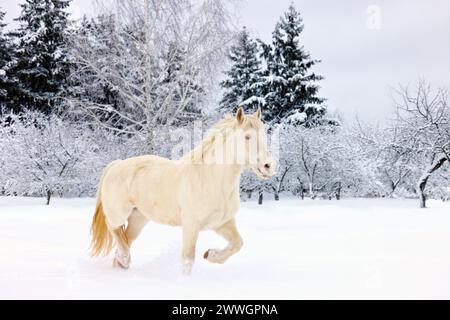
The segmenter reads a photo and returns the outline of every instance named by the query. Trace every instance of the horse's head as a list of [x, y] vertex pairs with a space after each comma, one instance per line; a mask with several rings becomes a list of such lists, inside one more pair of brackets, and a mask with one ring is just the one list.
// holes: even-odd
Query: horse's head
[[199, 146], [182, 158], [186, 162], [193, 164], [212, 164], [239, 165], [251, 170], [259, 177], [263, 179], [267, 179], [273, 176], [276, 170], [276, 162], [268, 152], [267, 137], [264, 125], [261, 119], [261, 109], [250, 115], [245, 114], [241, 106], [235, 116], [227, 115], [219, 121], [210, 129], [209, 133]]
[[245, 114], [243, 109], [241, 106], [237, 111], [235, 117], [236, 124], [235, 129], [236, 153], [238, 161], [248, 169], [252, 170], [257, 176], [263, 179], [268, 179], [273, 176], [276, 170], [276, 163], [268, 151], [267, 136], [264, 124], [261, 120], [261, 109], [259, 108], [255, 113], [248, 115]]

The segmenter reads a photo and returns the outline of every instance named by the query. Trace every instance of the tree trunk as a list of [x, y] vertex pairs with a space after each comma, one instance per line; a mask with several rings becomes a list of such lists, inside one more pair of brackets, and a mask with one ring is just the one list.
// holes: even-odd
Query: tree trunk
[[262, 205], [263, 201], [263, 191], [261, 188], [259, 191], [258, 204], [261, 205]]
[[300, 196], [303, 201], [304, 199], [304, 187], [302, 182], [300, 182]]
[[447, 159], [445, 156], [440, 158], [431, 165], [424, 173], [420, 178], [417, 185], [417, 191], [419, 195], [419, 201], [421, 209], [426, 207], [426, 196], [424, 191], [428, 180], [430, 176], [433, 172], [437, 170], [444, 164]]
[[340, 200], [341, 196], [341, 189], [342, 187], [341, 182], [339, 182], [337, 183], [336, 194], [336, 200]]
[[419, 186], [419, 200], [420, 208], [425, 208], [426, 206], [426, 196], [423, 189], [424, 189], [426, 184], [426, 180], [428, 180], [428, 178], [427, 177], [424, 181], [423, 179]]
[[249, 191], [247, 193], [247, 198], [250, 199], [251, 199], [252, 195], [252, 193], [253, 192]]
[[146, 133], [146, 150], [147, 154], [151, 155], [154, 154], [154, 134], [152, 129], [148, 129]]
[[47, 190], [47, 194], [46, 198], [47, 200], [46, 205], [49, 205], [50, 203], [51, 198], [52, 194], [51, 190]]
[[285, 178], [287, 173], [289, 170], [291, 166], [290, 166], [286, 168], [282, 175], [280, 179], [277, 187], [275, 191], [274, 196], [275, 200], [278, 201], [279, 199], [279, 194], [281, 190], [283, 182]]

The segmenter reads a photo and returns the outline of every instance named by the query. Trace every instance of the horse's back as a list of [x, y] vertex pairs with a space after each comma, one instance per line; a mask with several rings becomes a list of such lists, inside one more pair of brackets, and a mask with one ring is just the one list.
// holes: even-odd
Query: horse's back
[[129, 158], [122, 160], [115, 160], [119, 162], [124, 166], [137, 166], [149, 164], [156, 164], [169, 163], [172, 161], [170, 160], [159, 156], [153, 155], [145, 155], [141, 156], [138, 156]]
[[130, 190], [134, 181], [140, 172], [147, 171], [152, 168], [155, 171], [160, 168], [170, 165], [172, 161], [158, 156], [150, 155], [145, 155], [143, 156], [134, 157], [121, 160], [115, 160], [108, 164], [103, 175], [102, 187], [109, 185], [118, 186], [125, 190]]
[[177, 204], [177, 185], [179, 185], [181, 168], [178, 162], [157, 156], [151, 155], [146, 155], [127, 159], [113, 161], [106, 167], [101, 185], [102, 192], [102, 200], [104, 203], [106, 215], [110, 217], [111, 224], [115, 226], [123, 224], [127, 217], [127, 214], [134, 208], [138, 209], [147, 219], [156, 221], [167, 224], [176, 225], [180, 224], [179, 208]]

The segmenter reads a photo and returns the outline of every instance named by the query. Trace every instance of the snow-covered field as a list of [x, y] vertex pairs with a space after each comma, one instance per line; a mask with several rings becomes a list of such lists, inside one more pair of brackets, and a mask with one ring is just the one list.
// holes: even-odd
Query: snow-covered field
[[91, 259], [87, 253], [89, 242], [89, 227], [95, 199], [53, 199], [51, 206], [44, 206], [44, 199], [28, 198], [0, 198], [0, 299], [24, 298], [63, 299], [81, 298], [196, 299], [232, 299], [388, 298], [450, 298], [450, 203], [429, 200], [428, 209], [417, 209], [417, 200], [369, 199], [346, 199], [342, 201], [282, 199], [278, 202], [270, 201], [259, 207], [255, 202], [242, 203], [242, 208], [238, 216], [238, 223], [245, 243], [242, 250], [223, 265], [213, 265], [200, 258], [206, 249], [224, 245], [224, 241], [210, 231], [200, 235], [197, 253], [198, 257], [192, 277], [181, 276], [179, 265], [181, 229], [150, 223], [132, 248], [132, 267], [126, 271], [111, 268], [111, 258]]

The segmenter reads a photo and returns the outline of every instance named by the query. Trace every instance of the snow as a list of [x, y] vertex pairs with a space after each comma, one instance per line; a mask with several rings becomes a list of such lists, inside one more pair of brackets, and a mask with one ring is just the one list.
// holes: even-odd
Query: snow
[[383, 199], [305, 200], [281, 198], [279, 202], [267, 201], [260, 207], [253, 201], [243, 203], [237, 219], [244, 241], [244, 248], [223, 265], [213, 265], [200, 258], [205, 249], [224, 246], [225, 242], [211, 232], [201, 233], [197, 249], [198, 256], [192, 277], [182, 277], [179, 266], [181, 229], [149, 223], [132, 249], [132, 267], [126, 271], [111, 268], [111, 258], [91, 259], [87, 253], [89, 242], [89, 227], [95, 199], [53, 199], [51, 206], [44, 206], [44, 199], [0, 197], [0, 242], [0, 299], [26, 298], [61, 299], [84, 298], [195, 299], [252, 299], [377, 298], [425, 298], [450, 299], [450, 203], [428, 200], [428, 209], [418, 209], [418, 200]]
[[240, 103], [241, 106], [251, 105], [254, 104], [261, 105], [265, 105], [265, 99], [260, 97], [255, 96], [251, 96], [251, 97], [247, 99]]
[[286, 81], [283, 77], [274, 75], [275, 74], [271, 74], [265, 77], [266, 82], [271, 83], [278, 82], [276, 83], [281, 83], [285, 84], [286, 82]]
[[288, 123], [303, 123], [307, 118], [307, 114], [304, 112], [300, 112], [297, 110], [295, 110], [295, 112], [287, 118]]

